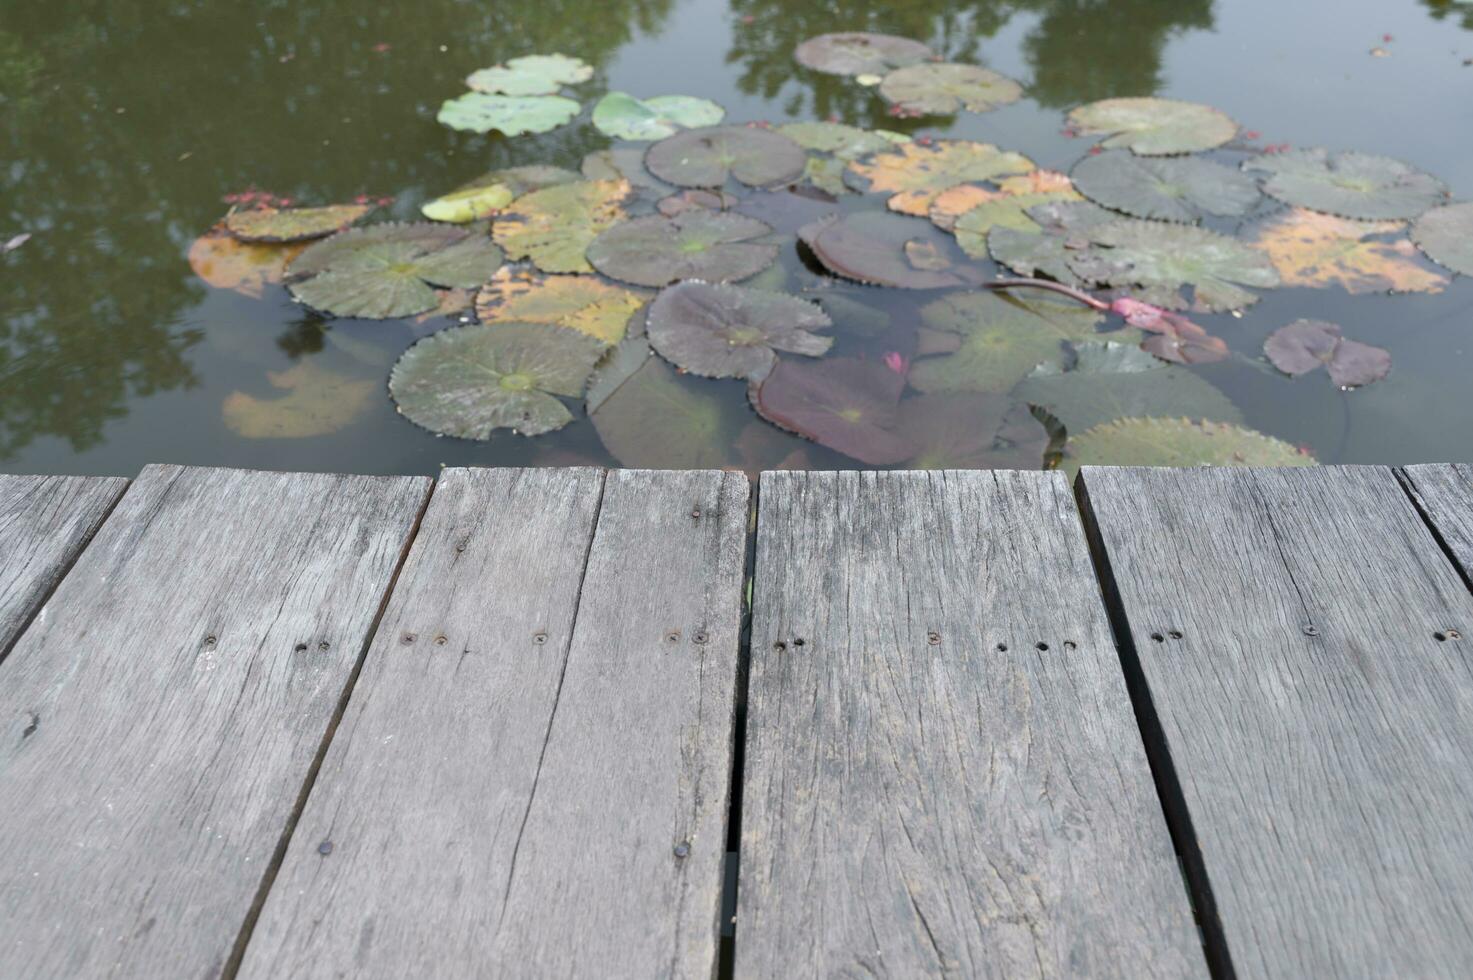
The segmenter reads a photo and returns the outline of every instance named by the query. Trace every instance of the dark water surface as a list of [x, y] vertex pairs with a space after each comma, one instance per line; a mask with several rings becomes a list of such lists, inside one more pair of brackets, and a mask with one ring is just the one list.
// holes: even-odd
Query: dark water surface
[[[1065, 171], [1089, 145], [1061, 133], [1064, 112], [1078, 103], [1111, 96], [1155, 94], [1216, 105], [1267, 141], [1395, 156], [1441, 177], [1459, 198], [1473, 196], [1473, 5], [1447, 0], [916, 0], [425, 0], [409, 6], [330, 0], [226, 3], [201, 0], [32, 1], [0, 3], [0, 242], [25, 231], [34, 237], [0, 261], [0, 468], [16, 472], [133, 473], [148, 461], [368, 472], [433, 472], [441, 465], [612, 463], [586, 420], [536, 440], [505, 433], [483, 443], [436, 438], [397, 415], [386, 389], [344, 430], [308, 439], [242, 439], [224, 424], [221, 404], [234, 392], [273, 397], [267, 376], [310, 358], [333, 372], [382, 381], [393, 358], [437, 324], [322, 319], [297, 305], [277, 286], [257, 300], [200, 282], [185, 259], [190, 244], [225, 212], [222, 195], [254, 186], [312, 203], [394, 194], [390, 217], [414, 219], [421, 203], [493, 168], [538, 161], [569, 166], [610, 143], [585, 120], [538, 137], [474, 137], [437, 124], [434, 113], [471, 70], [523, 54], [562, 51], [595, 65], [596, 77], [574, 91], [587, 107], [605, 90], [703, 96], [725, 105], [728, 121], [822, 119], [989, 141]], [[1473, 461], [1473, 282], [1459, 277], [1439, 295], [1350, 296], [1340, 290], [1273, 289], [1243, 315], [1198, 318], [1236, 351], [1255, 356], [1266, 334], [1300, 316], [1338, 321], [1349, 336], [1390, 349], [1395, 365], [1389, 379], [1347, 394], [1322, 379], [1289, 380], [1235, 361], [1199, 369], [1239, 404], [1249, 425], [1310, 449], [1324, 462]], [[881, 30], [926, 40], [950, 59], [981, 63], [1025, 82], [1028, 98], [992, 113], [896, 125], [875, 95], [851, 81], [797, 70], [790, 52], [805, 37], [833, 30]], [[718, 384], [737, 423], [754, 420], [738, 382]], [[855, 465], [845, 457], [794, 439], [816, 467]]]

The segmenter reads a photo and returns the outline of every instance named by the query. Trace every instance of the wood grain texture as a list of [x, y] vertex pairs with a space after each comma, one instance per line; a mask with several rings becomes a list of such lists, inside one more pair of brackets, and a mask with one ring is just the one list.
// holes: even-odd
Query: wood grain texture
[[1473, 464], [1431, 464], [1405, 467], [1402, 471], [1404, 482], [1427, 521], [1434, 529], [1463, 572], [1466, 581], [1473, 582]]
[[276, 853], [430, 487], [427, 479], [281, 474], [150, 466], [140, 475], [1, 667], [0, 671], [0, 965], [0, 974], [18, 977], [206, 977], [221, 973]]
[[0, 475], [0, 660], [4, 657], [18, 636], [127, 487], [128, 480], [120, 478]]
[[1473, 974], [1473, 682], [1468, 640], [1438, 642], [1435, 633], [1473, 628], [1473, 599], [1387, 468], [1347, 467], [1282, 470], [1083, 469], [1083, 485], [1138, 664], [1172, 763], [1238, 977], [1466, 977]]
[[1205, 977], [1205, 961], [1152, 782], [1071, 493], [1059, 474], [998, 472], [764, 473], [760, 495], [736, 954], [737, 976]]
[[245, 956], [243, 977], [709, 976], [715, 971], [747, 514], [747, 481], [731, 474], [617, 471], [604, 476], [596, 471], [450, 470], [439, 488]]

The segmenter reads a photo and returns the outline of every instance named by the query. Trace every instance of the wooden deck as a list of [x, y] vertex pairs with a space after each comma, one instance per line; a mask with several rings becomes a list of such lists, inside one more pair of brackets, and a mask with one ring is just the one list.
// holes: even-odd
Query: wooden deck
[[0, 977], [488, 977], [1452, 977], [1473, 973], [1473, 467], [1234, 470], [1085, 469], [1074, 488], [1057, 472], [766, 473], [758, 485], [724, 472], [448, 469], [438, 481], [150, 466], [134, 480], [0, 476]]

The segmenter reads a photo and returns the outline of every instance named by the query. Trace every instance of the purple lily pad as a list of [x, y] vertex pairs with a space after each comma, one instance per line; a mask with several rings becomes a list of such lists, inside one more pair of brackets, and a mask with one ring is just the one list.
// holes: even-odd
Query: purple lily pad
[[880, 363], [846, 358], [834, 358], [810, 363], [780, 360], [754, 393], [753, 400], [758, 413], [772, 423], [870, 465], [887, 465], [902, 462], [915, 453], [911, 443], [897, 432], [899, 396], [904, 386], [903, 376]]
[[778, 246], [752, 241], [771, 234], [772, 228], [757, 220], [731, 212], [717, 212], [696, 208], [668, 217], [653, 215], [618, 224], [602, 232], [587, 248], [586, 257], [596, 270], [612, 278], [637, 285], [662, 287], [685, 278], [724, 282], [745, 279], [765, 269], [777, 258]]
[[1384, 349], [1343, 338], [1339, 325], [1320, 321], [1300, 319], [1274, 332], [1265, 342], [1264, 351], [1272, 363], [1281, 371], [1292, 376], [1299, 376], [1324, 367], [1336, 385], [1342, 387], [1362, 386], [1384, 378], [1390, 372], [1391, 354]]
[[649, 339], [656, 352], [686, 372], [712, 378], [738, 377], [761, 378], [769, 372], [776, 359], [776, 350], [816, 357], [828, 352], [834, 340], [809, 332], [828, 328], [833, 323], [818, 306], [795, 297], [760, 289], [687, 281], [664, 289], [650, 305], [647, 327]]

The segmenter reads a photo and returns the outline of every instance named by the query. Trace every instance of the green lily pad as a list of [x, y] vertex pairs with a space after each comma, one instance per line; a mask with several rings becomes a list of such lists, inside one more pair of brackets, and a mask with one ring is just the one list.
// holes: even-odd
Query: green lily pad
[[987, 239], [988, 250], [993, 259], [1023, 276], [1045, 276], [1070, 285], [1082, 285], [1081, 279], [1072, 272], [1069, 264], [1073, 251], [1088, 247], [1091, 230], [1119, 219], [1117, 215], [1089, 201], [1059, 200], [1028, 207], [1027, 214], [1037, 227], [1031, 232], [1000, 224], [989, 231]]
[[389, 390], [400, 412], [416, 424], [440, 435], [479, 440], [489, 439], [495, 429], [506, 428], [530, 436], [557, 430], [572, 421], [573, 415], [558, 397], [579, 397], [605, 347], [595, 339], [572, 330], [545, 324], [502, 323], [495, 326], [479, 324], [446, 329], [431, 335], [411, 346], [394, 366], [389, 381]]
[[1185, 417], [1235, 423], [1242, 422], [1241, 412], [1217, 387], [1186, 368], [1170, 365], [1132, 345], [1095, 341], [1076, 344], [1077, 360], [1067, 370], [1055, 361], [1040, 364], [1012, 392], [1014, 397], [1045, 408], [1072, 433], [1080, 433], [1106, 421], [1132, 417]]
[[541, 189], [518, 198], [498, 216], [493, 226], [494, 239], [514, 259], [529, 259], [542, 271], [552, 273], [583, 273], [593, 271], [585, 257], [586, 250], [598, 235], [625, 218], [620, 205], [630, 194], [630, 184], [624, 180], [573, 181]]
[[1170, 418], [1127, 418], [1096, 426], [1071, 439], [1066, 450], [1069, 465], [1075, 468], [1086, 465], [1191, 467], [1198, 466], [1235, 466], [1286, 467], [1315, 465], [1315, 459], [1289, 444], [1256, 431], [1227, 423]]
[[617, 344], [625, 335], [631, 319], [646, 303], [646, 295], [607, 283], [592, 275], [542, 275], [524, 268], [503, 267], [483, 286], [475, 296], [476, 315], [481, 323], [510, 322], [554, 324], [578, 331], [609, 345]]
[[1271, 196], [1289, 204], [1343, 217], [1359, 219], [1407, 219], [1415, 217], [1445, 198], [1447, 188], [1439, 180], [1396, 159], [1355, 152], [1346, 152], [1331, 156], [1322, 147], [1261, 156], [1244, 162], [1243, 169], [1269, 173], [1262, 189]]
[[607, 94], [595, 106], [592, 113], [592, 122], [599, 131], [612, 138], [635, 141], [664, 139], [683, 129], [712, 126], [722, 122], [725, 112], [721, 106], [708, 100], [690, 96], [670, 95], [641, 100], [627, 93], [615, 91]]
[[1027, 173], [1035, 169], [1033, 162], [1020, 154], [1003, 151], [990, 144], [963, 140], [940, 140], [925, 144], [905, 144], [850, 164], [846, 172], [846, 180], [857, 189], [871, 193], [890, 193], [887, 205], [892, 211], [928, 218], [931, 203], [944, 191], [965, 183]]
[[312, 307], [337, 316], [381, 319], [411, 316], [437, 308], [440, 300], [432, 286], [470, 288], [486, 280], [503, 264], [503, 253], [486, 235], [448, 226], [425, 223], [391, 223], [341, 232], [303, 251], [288, 267], [292, 296]]
[[591, 411], [591, 420], [606, 449], [625, 467], [711, 469], [728, 465], [727, 452], [743, 426], [745, 413], [730, 401], [719, 396], [707, 382], [682, 379], [661, 359], [647, 356]]
[[504, 64], [476, 71], [465, 80], [468, 87], [478, 92], [516, 96], [552, 95], [564, 86], [581, 83], [592, 77], [594, 69], [579, 59], [560, 54], [524, 56], [512, 59]]
[[778, 426], [871, 465], [887, 465], [902, 462], [913, 454], [912, 444], [897, 432], [899, 398], [904, 382], [901, 376], [880, 363], [847, 358], [833, 358], [805, 363], [780, 359], [754, 393], [753, 401], [758, 413]]
[[1040, 469], [1049, 441], [1048, 431], [1032, 414], [1027, 404], [1000, 394], [971, 392], [925, 395], [902, 401], [899, 410], [898, 431], [915, 452], [904, 464], [911, 469]]
[[1069, 258], [1069, 268], [1083, 280], [1115, 287], [1141, 287], [1140, 299], [1165, 309], [1180, 309], [1186, 304], [1177, 290], [1190, 284], [1195, 292], [1192, 309], [1204, 312], [1225, 312], [1255, 304], [1258, 296], [1243, 286], [1276, 287], [1281, 280], [1269, 257], [1241, 241], [1198, 227], [1122, 219], [1090, 229], [1091, 249], [1074, 251]]
[[1205, 105], [1151, 97], [1105, 99], [1078, 107], [1069, 113], [1068, 122], [1073, 129], [1083, 134], [1111, 134], [1100, 144], [1108, 148], [1123, 148], [1144, 156], [1174, 155], [1211, 149], [1230, 141], [1238, 131], [1238, 124], [1221, 111]]
[[758, 220], [731, 212], [716, 212], [694, 209], [669, 218], [657, 215], [630, 220], [600, 233], [587, 248], [587, 259], [598, 271], [614, 279], [638, 285], [662, 287], [682, 279], [702, 279], [715, 282], [743, 280], [763, 270], [777, 258], [778, 246], [752, 241], [770, 234], [773, 229]]
[[562, 168], [540, 165], [531, 165], [492, 171], [448, 194], [424, 204], [420, 212], [430, 220], [457, 223], [466, 223], [494, 215], [518, 197], [538, 189], [578, 180], [579, 174]]
[[1450, 270], [1465, 275], [1473, 275], [1473, 203], [1457, 203], [1434, 208], [1424, 213], [1414, 224], [1411, 230], [1412, 240], [1429, 258]]
[[878, 89], [881, 97], [904, 113], [919, 115], [950, 115], [962, 110], [984, 112], [1015, 101], [1022, 95], [1022, 88], [1015, 80], [976, 65], [926, 62], [894, 70], [885, 76]]
[[776, 351], [817, 357], [829, 351], [833, 338], [816, 336], [812, 331], [829, 328], [831, 321], [816, 305], [789, 295], [737, 286], [688, 281], [664, 289], [651, 304], [647, 319], [648, 338], [657, 352], [683, 371], [712, 378], [765, 376], [776, 360]]
[[484, 133], [498, 131], [508, 136], [548, 132], [571, 121], [581, 108], [575, 100], [553, 95], [533, 96], [511, 96], [471, 92], [443, 103], [437, 117], [439, 122], [456, 130]]
[[918, 261], [918, 257], [944, 253], [947, 248], [946, 236], [928, 223], [884, 212], [860, 212], [823, 218], [800, 229], [799, 237], [823, 266], [836, 275], [863, 283], [909, 289], [937, 289], [964, 285], [969, 281], [952, 269], [927, 267], [935, 264], [927, 259]]
[[591, 415], [616, 391], [635, 374], [645, 361], [653, 356], [653, 351], [645, 335], [631, 326], [630, 331], [620, 343], [606, 353], [596, 366], [589, 380], [585, 396], [585, 410]]
[[958, 243], [966, 254], [976, 258], [989, 258], [988, 236], [994, 228], [1005, 228], [1037, 234], [1040, 226], [1028, 216], [1028, 209], [1038, 205], [1078, 199], [1076, 195], [1053, 192], [1041, 192], [1002, 196], [975, 206], [957, 219], [952, 229]]
[[778, 127], [777, 131], [811, 152], [805, 168], [805, 179], [814, 186], [836, 196], [850, 191], [843, 178], [848, 162], [895, 145], [912, 142], [908, 135], [885, 130], [868, 130], [833, 122], [795, 122]]
[[1206, 160], [1190, 157], [1153, 159], [1140, 157], [1122, 150], [1083, 157], [1074, 168], [1070, 176], [1079, 192], [1099, 204], [1139, 218], [1191, 223], [1208, 214], [1222, 216], [1240, 216], [1249, 212], [1261, 199], [1257, 181], [1234, 169]]
[[652, 146], [645, 155], [645, 165], [650, 172], [664, 181], [684, 187], [722, 187], [730, 177], [753, 187], [772, 187], [798, 180], [803, 175], [807, 159], [802, 147], [787, 137], [770, 130], [741, 126], [711, 126], [677, 133]]
[[920, 42], [892, 35], [872, 33], [846, 32], [826, 34], [807, 39], [794, 49], [794, 58], [805, 67], [829, 74], [851, 76], [882, 74], [892, 69], [914, 64], [934, 57], [932, 50]]
[[226, 217], [224, 224], [227, 231], [240, 241], [280, 243], [301, 241], [327, 236], [356, 222], [373, 210], [372, 205], [337, 205], [322, 207], [277, 209], [271, 208], [236, 211]]

